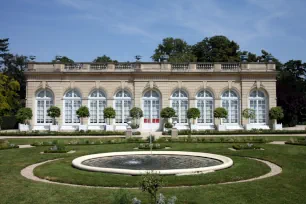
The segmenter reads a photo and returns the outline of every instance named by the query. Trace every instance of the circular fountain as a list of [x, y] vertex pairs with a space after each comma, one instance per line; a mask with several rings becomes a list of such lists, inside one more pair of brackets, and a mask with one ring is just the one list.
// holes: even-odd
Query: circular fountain
[[157, 173], [163, 175], [184, 175], [210, 172], [227, 168], [232, 166], [233, 162], [230, 158], [220, 155], [206, 153], [174, 151], [135, 151], [131, 152], [116, 152], [96, 154], [88, 155], [76, 158], [72, 161], [72, 165], [77, 168], [83, 170], [99, 172], [133, 175], [142, 175], [148, 173]]

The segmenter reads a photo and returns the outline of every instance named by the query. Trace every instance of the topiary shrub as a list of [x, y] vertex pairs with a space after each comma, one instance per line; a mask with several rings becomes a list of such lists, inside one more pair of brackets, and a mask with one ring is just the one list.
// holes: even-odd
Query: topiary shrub
[[108, 107], [104, 109], [104, 117], [108, 119], [108, 123], [110, 124], [110, 119], [117, 117], [116, 116], [116, 112], [112, 107]]
[[187, 118], [189, 119], [193, 119], [194, 122], [195, 120], [196, 119], [200, 117], [200, 110], [197, 108], [189, 108], [187, 112]]
[[90, 115], [88, 107], [84, 106], [82, 106], [76, 111], [76, 115], [80, 118], [81, 118], [81, 124], [83, 124], [83, 118], [89, 117]]
[[253, 109], [247, 108], [242, 112], [242, 116], [247, 119], [255, 119], [256, 115], [255, 114], [255, 110]]
[[17, 121], [18, 121], [23, 124], [27, 123], [27, 119], [28, 120], [32, 119], [33, 116], [32, 111], [30, 108], [23, 108], [19, 109], [16, 115], [16, 117]]
[[56, 119], [54, 118], [60, 117], [61, 113], [60, 108], [59, 108], [55, 106], [51, 106], [47, 111], [47, 115], [52, 118], [53, 118], [53, 124], [56, 125]]
[[282, 108], [278, 106], [279, 107], [272, 107], [269, 112], [269, 115], [270, 119], [278, 121], [276, 120], [280, 120], [283, 119], [284, 115], [283, 110]]
[[[133, 121], [133, 125], [138, 125], [139, 127], [138, 119], [139, 121], [139, 118], [143, 117], [143, 111], [140, 109], [142, 108], [134, 107], [130, 110], [130, 117], [132, 117]], [[136, 123], [135, 121], [136, 119]]]
[[[227, 118], [228, 114], [228, 112], [225, 108], [221, 107], [219, 107], [215, 109], [214, 112], [214, 117], [217, 118], [221, 119], [223, 118]], [[220, 122], [221, 124], [221, 121]]]
[[165, 107], [167, 108], [163, 108], [160, 114], [162, 118], [164, 118], [168, 119], [176, 116], [176, 113], [174, 109], [170, 107]]

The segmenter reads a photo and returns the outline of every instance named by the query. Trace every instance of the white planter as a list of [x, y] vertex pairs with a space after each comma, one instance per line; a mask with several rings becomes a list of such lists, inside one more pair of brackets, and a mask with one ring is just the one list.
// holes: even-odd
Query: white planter
[[197, 132], [198, 128], [198, 125], [194, 124], [191, 125], [191, 130], [196, 130]]
[[217, 125], [217, 130], [220, 131], [226, 131], [226, 125], [220, 124], [222, 125]]
[[108, 131], [113, 131], [114, 130], [114, 126], [112, 125], [105, 125], [105, 130]]
[[88, 130], [88, 126], [86, 125], [79, 125], [79, 131], [87, 131]]
[[30, 131], [30, 125], [24, 124], [19, 124], [21, 123], [18, 124], [19, 130], [20, 131], [25, 132], [26, 131]]
[[273, 124], [273, 130], [282, 130], [282, 124]]
[[57, 131], [55, 132], [59, 131], [59, 125], [50, 125], [50, 131]]

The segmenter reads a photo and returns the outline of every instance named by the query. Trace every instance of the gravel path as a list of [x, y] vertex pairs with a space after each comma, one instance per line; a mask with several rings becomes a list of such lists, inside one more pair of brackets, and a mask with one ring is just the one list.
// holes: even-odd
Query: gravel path
[[[63, 183], [51, 181], [44, 179], [38, 178], [40, 177], [35, 176], [33, 172], [35, 168], [44, 164], [62, 159], [63, 158], [58, 158], [60, 159], [49, 160], [31, 165], [21, 170], [21, 175], [24, 177], [33, 181], [41, 182], [60, 185], [75, 187], [95, 188], [116, 189], [126, 188], [127, 189], [139, 189], [135, 187], [110, 187], [94, 186], [90, 186], [74, 184]], [[279, 166], [275, 164], [268, 161], [254, 158], [249, 158], [247, 159], [252, 159], [261, 162], [265, 163], [266, 165], [270, 167], [271, 171], [268, 173], [261, 176], [249, 179], [237, 181], [213, 184], [199, 185], [194, 187], [196, 187], [200, 186], [217, 185], [221, 184], [221, 185], [238, 183], [242, 183], [249, 182], [266, 178], [278, 175], [282, 172], [282, 168]], [[164, 187], [167, 188], [187, 188], [191, 186], [178, 186], [176, 187]]]

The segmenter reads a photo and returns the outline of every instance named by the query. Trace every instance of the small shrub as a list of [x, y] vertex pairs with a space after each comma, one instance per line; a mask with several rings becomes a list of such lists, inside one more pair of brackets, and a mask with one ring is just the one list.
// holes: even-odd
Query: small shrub
[[246, 108], [243, 112], [242, 114], [244, 118], [249, 119], [255, 119], [256, 115], [255, 114], [255, 110], [254, 109]]
[[283, 110], [282, 108], [278, 106], [279, 107], [274, 107], [270, 109], [269, 114], [270, 119], [279, 120], [283, 119], [284, 115]]
[[80, 118], [81, 118], [81, 124], [83, 124], [83, 118], [86, 118], [90, 116], [89, 110], [88, 107], [84, 106], [82, 106], [76, 111], [76, 115]]
[[221, 107], [219, 107], [215, 109], [214, 112], [214, 117], [217, 118], [226, 118], [228, 116], [228, 112], [225, 108]]
[[251, 143], [249, 143], [245, 144], [233, 145], [233, 148], [237, 150], [252, 149], [261, 149], [261, 147], [255, 146], [255, 145]]
[[189, 108], [187, 112], [187, 118], [190, 119], [195, 119], [200, 117], [200, 110], [197, 108]]
[[53, 123], [55, 126], [56, 122], [55, 118], [56, 118], [60, 117], [61, 113], [60, 108], [59, 108], [55, 106], [51, 106], [47, 111], [47, 115], [52, 118], [53, 118]]
[[138, 129], [139, 127], [139, 125], [137, 124], [131, 124], [131, 128], [134, 129]]
[[165, 128], [172, 128], [173, 126], [170, 122], [166, 122], [165, 124]]
[[115, 118], [116, 114], [116, 110], [115, 112], [114, 108], [110, 107], [108, 107], [104, 109], [103, 114], [104, 112], [104, 117], [108, 119], [108, 123], [110, 124], [110, 119]]
[[24, 123], [28, 122], [26, 121], [32, 119], [33, 116], [32, 111], [30, 108], [23, 108], [19, 109], [16, 115], [17, 122], [18, 120], [19, 122], [24, 124]]
[[162, 118], [164, 118], [168, 119], [174, 117], [175, 117], [176, 113], [174, 109], [170, 107], [165, 107], [167, 108], [163, 108], [160, 114]]
[[139, 184], [140, 188], [143, 192], [148, 192], [150, 197], [151, 203], [157, 203], [157, 194], [160, 189], [164, 186], [163, 177], [159, 176], [161, 175], [153, 174], [145, 174], [147, 175], [143, 176]]

